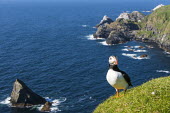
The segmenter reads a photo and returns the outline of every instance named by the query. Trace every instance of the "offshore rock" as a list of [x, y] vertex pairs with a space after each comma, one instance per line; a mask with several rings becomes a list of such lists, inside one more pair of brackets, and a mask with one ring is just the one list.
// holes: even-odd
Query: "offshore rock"
[[26, 107], [34, 105], [43, 104], [47, 101], [42, 97], [35, 93], [29, 88], [28, 88], [24, 82], [18, 79], [16, 79], [15, 83], [14, 81], [13, 89], [11, 94], [11, 98], [10, 103], [11, 101], [12, 106], [19, 107]]
[[50, 107], [51, 109], [52, 103], [50, 102], [46, 102], [42, 108], [41, 111], [44, 112], [50, 112], [51, 111]]
[[140, 58], [144, 58], [149, 56], [146, 54], [142, 54], [144, 55], [140, 55]]

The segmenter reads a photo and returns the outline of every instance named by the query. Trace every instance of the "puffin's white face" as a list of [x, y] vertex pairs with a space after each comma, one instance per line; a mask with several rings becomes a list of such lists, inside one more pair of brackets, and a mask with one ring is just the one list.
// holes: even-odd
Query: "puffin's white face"
[[112, 65], [118, 65], [118, 61], [116, 57], [114, 56], [110, 56], [109, 59], [109, 64]]

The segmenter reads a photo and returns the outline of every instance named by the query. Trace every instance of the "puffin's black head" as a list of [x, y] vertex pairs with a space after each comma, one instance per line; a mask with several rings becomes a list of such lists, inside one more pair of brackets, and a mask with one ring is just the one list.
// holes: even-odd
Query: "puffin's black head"
[[118, 65], [118, 60], [116, 56], [110, 56], [109, 59], [109, 64], [112, 65]]

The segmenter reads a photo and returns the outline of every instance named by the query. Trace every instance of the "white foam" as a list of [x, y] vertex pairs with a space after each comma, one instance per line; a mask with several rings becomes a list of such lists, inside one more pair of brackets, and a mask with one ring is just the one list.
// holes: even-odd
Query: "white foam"
[[137, 56], [137, 54], [132, 54], [122, 53], [123, 56], [125, 56], [135, 59]]
[[144, 12], [152, 12], [150, 11], [141, 11]]
[[149, 48], [154, 48], [154, 47], [150, 45], [145, 45]]
[[134, 52], [147, 52], [147, 50], [134, 50]]
[[122, 49], [122, 51], [129, 51], [129, 49]]
[[128, 49], [124, 48], [126, 49], [122, 49], [122, 51], [126, 51], [139, 52], [147, 52], [147, 50], [140, 50], [130, 49], [132, 48]]
[[170, 53], [170, 52], [164, 51], [164, 55], [165, 54], [169, 55]]
[[58, 105], [62, 104], [61, 103], [66, 101], [66, 98], [62, 97], [58, 99], [50, 100], [48, 97], [48, 101], [49, 99], [52, 103], [52, 107], [50, 108], [52, 113], [54, 112], [61, 111], [58, 107]]
[[106, 41], [102, 41], [104, 42], [98, 42], [101, 44], [107, 46], [111, 46], [111, 44], [107, 44]]
[[129, 47], [129, 49], [125, 48], [126, 49], [122, 49], [122, 51], [134, 51], [134, 49], [130, 49]]
[[96, 38], [94, 38], [93, 34], [91, 34], [84, 37], [87, 37], [88, 40], [96, 40]]
[[139, 45], [135, 46], [123, 46], [126, 48], [132, 48], [136, 49], [141, 47], [146, 48], [142, 46], [137, 46]]
[[123, 56], [126, 56], [133, 59], [140, 59], [138, 60], [145, 59], [149, 59], [149, 57], [141, 57], [136, 55], [138, 54], [132, 54], [122, 53]]
[[132, 46], [132, 48], [140, 48], [140, 47], [144, 48], [146, 47], [140, 46]]
[[[58, 107], [58, 105], [62, 104], [61, 103], [66, 101], [66, 98], [64, 97], [62, 97], [58, 99], [50, 99], [49, 97], [45, 97], [46, 101], [51, 102], [52, 102], [52, 107], [50, 108], [52, 113], [56, 113], [57, 111], [61, 111]], [[7, 97], [5, 100], [1, 101], [0, 100], [0, 104], [3, 104], [11, 106], [11, 105], [10, 101], [11, 97]], [[43, 105], [36, 105], [35, 107], [40, 111], [42, 109]]]
[[0, 104], [5, 104], [10, 105], [10, 101], [11, 97], [7, 97], [6, 99], [0, 102]]
[[88, 27], [88, 25], [82, 25], [82, 27]]
[[87, 37], [88, 40], [106, 40], [103, 38], [94, 38], [93, 34], [91, 34], [84, 37]]
[[170, 72], [170, 71], [164, 70], [156, 70], [156, 72], [166, 73], [169, 74]]
[[[53, 99], [55, 100], [48, 98], [50, 97], [45, 97], [46, 101], [51, 102], [52, 102], [52, 105], [50, 109], [51, 109], [51, 113], [56, 113], [57, 111], [61, 111], [58, 107], [58, 105], [62, 104], [61, 103], [66, 101], [66, 98], [62, 97], [58, 99]], [[42, 109], [43, 105], [39, 106], [36, 108], [40, 111]]]

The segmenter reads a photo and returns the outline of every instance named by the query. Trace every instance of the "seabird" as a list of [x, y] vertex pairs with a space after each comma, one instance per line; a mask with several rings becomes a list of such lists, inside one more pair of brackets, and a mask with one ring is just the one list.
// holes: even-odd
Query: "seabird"
[[124, 95], [126, 91], [129, 86], [132, 86], [130, 78], [125, 72], [120, 70], [118, 67], [118, 60], [116, 56], [110, 56], [109, 59], [109, 69], [107, 73], [106, 78], [109, 84], [116, 89], [116, 96], [119, 97], [119, 90], [123, 89], [124, 91]]

